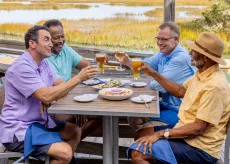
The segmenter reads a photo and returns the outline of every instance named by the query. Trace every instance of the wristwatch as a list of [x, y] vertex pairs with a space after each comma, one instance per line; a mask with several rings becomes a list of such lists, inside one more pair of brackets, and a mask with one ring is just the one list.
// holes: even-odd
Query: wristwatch
[[169, 134], [169, 129], [165, 129], [164, 132], [164, 134], [163, 134], [166, 139], [169, 139], [170, 133]]

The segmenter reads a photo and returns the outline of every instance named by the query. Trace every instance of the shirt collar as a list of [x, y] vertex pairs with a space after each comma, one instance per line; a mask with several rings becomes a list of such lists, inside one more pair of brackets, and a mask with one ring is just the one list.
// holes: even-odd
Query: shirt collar
[[33, 68], [37, 70], [40, 69], [41, 70], [45, 65], [45, 60], [42, 60], [39, 65], [39, 67], [32, 57], [30, 53], [26, 50], [25, 50], [21, 57], [29, 62]]
[[216, 64], [212, 66], [208, 68], [208, 69], [201, 73], [198, 71], [196, 71], [195, 75], [197, 76], [198, 80], [202, 81], [203, 82], [214, 72], [219, 70], [219, 66], [220, 65]]
[[161, 54], [165, 56], [163, 57], [165, 57], [167, 61], [173, 56], [179, 52], [177, 51], [182, 49], [182, 47], [179, 42], [178, 44], [174, 49], [170, 55], [169, 55], [162, 53]]
[[64, 47], [65, 49], [66, 44], [64, 44], [62, 50], [58, 53], [60, 54], [57, 54], [51, 53], [51, 56], [50, 57], [55, 59], [56, 58], [60, 56], [62, 51], [63, 51]]

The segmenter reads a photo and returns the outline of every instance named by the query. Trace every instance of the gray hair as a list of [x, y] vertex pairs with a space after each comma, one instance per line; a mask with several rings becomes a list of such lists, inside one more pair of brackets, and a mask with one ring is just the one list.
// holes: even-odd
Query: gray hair
[[180, 37], [180, 31], [178, 26], [175, 22], [169, 21], [167, 22], [162, 23], [159, 27], [159, 29], [164, 29], [168, 27], [171, 31], [172, 32], [176, 35], [178, 36], [176, 37]]

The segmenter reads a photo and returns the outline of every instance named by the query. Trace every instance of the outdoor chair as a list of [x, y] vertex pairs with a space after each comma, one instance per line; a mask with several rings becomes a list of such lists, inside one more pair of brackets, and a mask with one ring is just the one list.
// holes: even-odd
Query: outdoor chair
[[[11, 158], [20, 158], [14, 162], [12, 163], [15, 164], [20, 164], [24, 163], [25, 164], [29, 164], [29, 159], [35, 159], [30, 157], [23, 162], [22, 162], [24, 157], [23, 153], [15, 152], [13, 152], [7, 151], [5, 147], [1, 144], [0, 145], [0, 164], [8, 164], [8, 159]], [[45, 164], [49, 164], [49, 156], [46, 156], [45, 163]]]

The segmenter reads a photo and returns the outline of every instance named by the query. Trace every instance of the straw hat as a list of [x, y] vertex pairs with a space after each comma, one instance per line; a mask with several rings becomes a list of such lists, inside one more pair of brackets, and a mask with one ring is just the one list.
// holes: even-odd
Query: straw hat
[[224, 44], [218, 37], [211, 33], [205, 32], [204, 32], [200, 34], [199, 38], [195, 41], [185, 41], [185, 42], [189, 47], [198, 52], [206, 56], [216, 62], [222, 65], [227, 65], [227, 64], [225, 60], [221, 58], [223, 53], [224, 48]]

